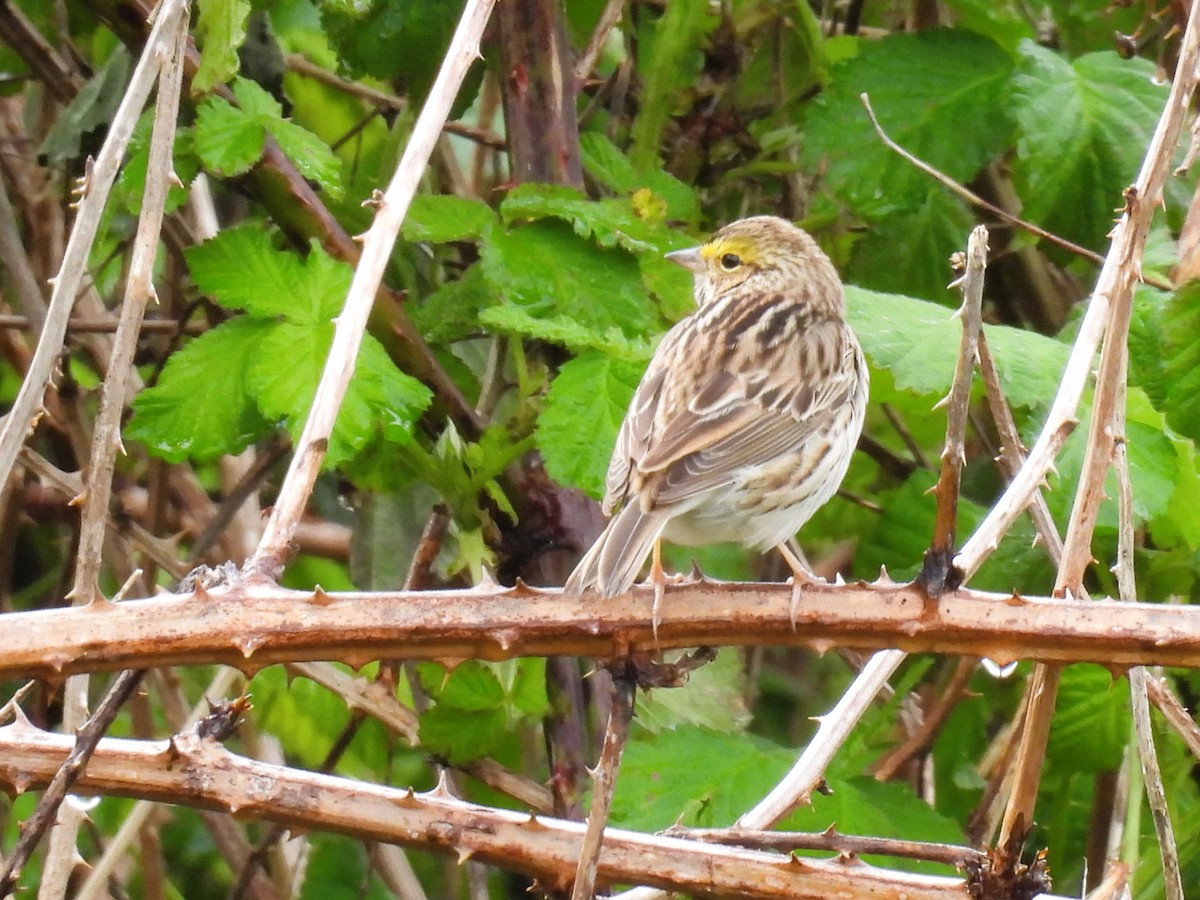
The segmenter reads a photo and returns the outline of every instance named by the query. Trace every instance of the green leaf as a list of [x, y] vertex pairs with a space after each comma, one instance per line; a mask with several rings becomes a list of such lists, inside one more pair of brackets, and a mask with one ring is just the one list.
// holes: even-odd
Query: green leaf
[[886, 566], [890, 577], [901, 580], [911, 579], [920, 569], [924, 553], [930, 543], [936, 508], [936, 498], [929, 492], [936, 482], [936, 474], [926, 470], [917, 470], [899, 486], [882, 492], [880, 498], [883, 511], [871, 530], [863, 536], [855, 561], [855, 572], [859, 577], [872, 578], [877, 576], [881, 565]]
[[[879, 493], [878, 498], [883, 511], [874, 524], [861, 538], [854, 566], [855, 575], [873, 579], [885, 565], [893, 579], [904, 580], [914, 578], [920, 570], [925, 552], [932, 538], [936, 513], [936, 498], [932, 492], [937, 479], [936, 472], [918, 469], [898, 487]], [[971, 582], [977, 589], [1007, 592], [1014, 590], [1036, 590], [1054, 577], [1043, 547], [1034, 543], [1032, 526], [1026, 518], [1017, 521]], [[983, 519], [986, 507], [963, 495], [958, 504], [957, 533], [960, 541], [970, 534]]]
[[662, 134], [669, 117], [683, 96], [695, 85], [703, 65], [702, 47], [708, 31], [717, 24], [717, 17], [712, 15], [707, 0], [676, 0], [666, 7], [650, 38], [639, 45], [638, 64], [644, 87], [639, 112], [632, 126], [630, 160], [635, 170], [644, 171], [656, 167]]
[[[239, 105], [240, 111], [249, 122], [271, 134], [279, 144], [282, 151], [293, 163], [302, 176], [316, 182], [336, 199], [341, 196], [341, 162], [321, 139], [311, 132], [283, 118], [281, 104], [268, 92], [251, 79], [239, 77], [233, 81], [233, 91]], [[257, 155], [251, 160], [251, 164], [261, 157], [262, 149], [260, 144]], [[248, 153], [252, 145], [247, 143], [243, 149]]]
[[1127, 680], [1116, 680], [1107, 669], [1097, 665], [1081, 664], [1068, 667], [1063, 671], [1056, 710], [1047, 748], [1047, 757], [1065, 771], [1094, 773], [1119, 768], [1130, 733], [1129, 690]]
[[950, 254], [964, 247], [964, 236], [968, 234], [974, 219], [964, 204], [945, 191], [934, 188], [913, 211], [887, 216], [868, 230], [861, 240], [856, 242], [847, 275], [863, 287], [902, 293], [935, 301], [944, 306], [961, 304], [961, 294], [947, 290], [947, 284], [955, 278], [949, 263]]
[[419, 736], [422, 746], [430, 752], [443, 758], [453, 765], [459, 765], [489, 754], [499, 746], [505, 736], [507, 720], [504, 710], [499, 708], [471, 711], [439, 704], [421, 714], [419, 724]]
[[[301, 761], [305, 767], [319, 768], [352, 716], [343, 699], [307, 678], [300, 677], [289, 679], [281, 667], [269, 667], [256, 675], [248, 686], [254, 700], [255, 712], [261, 726], [282, 741], [288, 755]], [[357, 777], [369, 777], [382, 766], [389, 764], [392, 753], [391, 740], [377, 723], [363, 723], [339, 765], [339, 770]]]
[[342, 312], [353, 278], [353, 268], [348, 264], [332, 257], [313, 240], [309, 254], [302, 262], [301, 286], [294, 293], [300, 302], [298, 311], [289, 314], [290, 319], [321, 324], [331, 320]]
[[[1171, 436], [1179, 461], [1179, 477], [1168, 504], [1168, 522], [1155, 523], [1154, 531], [1156, 542], [1163, 541], [1168, 547], [1182, 541], [1183, 548], [1193, 550], [1200, 549], [1200, 461], [1193, 441]], [[1196, 574], [1189, 561], [1189, 575]]]
[[605, 474], [618, 429], [642, 374], [643, 365], [618, 361], [591, 350], [564, 364], [552, 384], [539, 420], [535, 438], [538, 449], [542, 452], [548, 473], [560, 484], [578, 487], [596, 498], [603, 494]]
[[1162, 341], [1162, 360], [1161, 385], [1162, 407], [1171, 426], [1181, 434], [1200, 443], [1200, 283], [1194, 280], [1183, 286], [1167, 303], [1161, 317]]
[[663, 257], [667, 252], [695, 245], [697, 240], [666, 226], [661, 205], [648, 188], [638, 188], [630, 198], [592, 201], [570, 187], [526, 183], [513, 190], [501, 206], [501, 215], [506, 223], [527, 219], [557, 219], [569, 223], [576, 234], [583, 238], [588, 238], [605, 248], [623, 248], [636, 255], [642, 278], [642, 297], [647, 290], [659, 298], [662, 310], [670, 320], [676, 320], [693, 310], [691, 274]]
[[602, 332], [582, 325], [564, 316], [536, 317], [517, 306], [503, 305], [481, 310], [478, 320], [493, 332], [523, 336], [558, 344], [578, 353], [590, 349], [600, 350], [613, 357], [624, 360], [647, 362], [653, 353], [654, 343], [648, 340], [630, 340], [615, 326], [610, 326]]
[[660, 329], [634, 256], [620, 249], [602, 249], [573, 233], [567, 225], [553, 220], [543, 220], [509, 230], [494, 229], [481, 248], [484, 275], [494, 293], [527, 310], [532, 315], [549, 318], [561, 315], [601, 332], [614, 325], [633, 339]]
[[639, 171], [608, 137], [597, 131], [580, 135], [581, 160], [587, 173], [598, 182], [614, 192], [631, 195], [640, 190], [647, 189], [667, 203], [667, 217], [693, 226], [698, 222], [700, 214], [697, 194], [693, 188], [658, 167]]
[[[585, 238], [594, 238], [602, 247], [616, 247], [623, 226], [627, 227], [633, 215], [627, 204], [622, 208], [621, 201], [594, 201], [587, 198], [577, 189], [563, 185], [529, 183], [515, 187], [505, 198], [500, 207], [500, 214], [505, 224], [554, 217], [569, 223], [576, 234]], [[650, 249], [640, 242], [634, 242], [630, 248], [636, 252]]]
[[402, 227], [402, 235], [406, 241], [418, 242], [443, 243], [476, 240], [497, 222], [495, 212], [480, 200], [444, 195], [420, 194], [414, 197]]
[[[1114, 6], [1106, 10], [1103, 16], [1095, 15], [1096, 9], [1084, 0], [1057, 0], [1046, 7], [1056, 36], [1055, 45], [1075, 57], [1092, 50], [1111, 49], [1116, 35], [1138, 35], [1137, 30], [1145, 21], [1142, 9], [1136, 6]], [[1037, 23], [1039, 34], [1045, 36], [1044, 23]]]
[[[695, 726], [687, 725], [655, 734], [636, 728], [625, 752], [613, 802], [611, 817], [614, 824], [639, 830], [659, 830], [681, 820], [687, 825], [728, 826], [777, 782], [794, 762], [794, 753], [755, 736], [744, 734], [724, 734]], [[703, 764], [686, 764], [686, 761], [703, 761]]]
[[[950, 388], [961, 335], [961, 324], [946, 307], [913, 298], [875, 293], [847, 285], [846, 292], [850, 322], [872, 364], [890, 370], [898, 387], [924, 394], [945, 394]], [[985, 333], [1009, 401], [1018, 407], [1043, 408], [1052, 400], [1069, 351], [1064, 344], [1037, 334], [1004, 326], [985, 326]]]
[[407, 306], [411, 317], [418, 330], [432, 343], [448, 344], [478, 335], [480, 329], [479, 312], [495, 301], [495, 297], [484, 275], [482, 264], [475, 263], [457, 279], [448, 282], [427, 297], [411, 299]]
[[[133, 213], [140, 212], [145, 186], [150, 140], [150, 131], [154, 113], [148, 109], [141, 118], [130, 141], [128, 157], [118, 177], [113, 193]], [[166, 209], [168, 213], [178, 210], [187, 200], [187, 188], [199, 170], [199, 160], [194, 151], [194, 136], [191, 128], [177, 130], [172, 152], [172, 168], [184, 186], [173, 183], [169, 185]]]
[[[1141, 523], [1167, 513], [1186, 458], [1177, 451], [1174, 441], [1165, 431], [1161, 414], [1154, 410], [1141, 389], [1129, 390], [1127, 406], [1126, 445], [1129, 461], [1135, 519]], [[1058, 521], [1065, 521], [1072, 504], [1084, 461], [1091, 413], [1080, 416], [1083, 421], [1067, 440], [1056, 462], [1057, 474], [1051, 475], [1050, 482], [1054, 489], [1046, 497]], [[1118, 523], [1116, 472], [1108, 471], [1105, 489], [1106, 501], [1101, 505], [1097, 523], [1099, 527], [1116, 530]]]
[[879, 216], [891, 211], [916, 209], [934, 187], [929, 177], [880, 142], [859, 98], [866, 91], [883, 128], [895, 142], [956, 180], [966, 182], [1006, 146], [1012, 129], [1004, 110], [1012, 64], [1008, 55], [991, 40], [970, 32], [941, 29], [908, 34], [892, 34], [876, 42], [863, 42], [858, 56], [834, 68], [828, 90], [814, 102], [808, 118], [803, 160], [813, 169], [827, 168], [827, 183], [854, 209], [865, 215]]
[[988, 36], [1009, 51], [1014, 51], [1023, 39], [1032, 39], [1037, 37], [1035, 25], [1020, 4], [1015, 2], [1004, 2], [998, 3], [994, 0], [946, 0], [945, 5], [951, 10], [959, 27]]
[[239, 108], [249, 117], [266, 126], [270, 121], [282, 119], [283, 109], [278, 100], [262, 86], [250, 78], [238, 77], [232, 83], [232, 89]]
[[[258, 356], [250, 366], [249, 384], [265, 416], [275, 421], [284, 421], [294, 437], [298, 436], [314, 396], [333, 336], [333, 325], [319, 326], [286, 322], [277, 323], [261, 340]], [[348, 411], [353, 413], [353, 405], [344, 402], [338, 418], [340, 424]], [[358, 444], [365, 440], [365, 435], [359, 434]]]
[[210, 96], [200, 103], [194, 128], [196, 150], [205, 168], [221, 176], [236, 176], [246, 173], [262, 156], [265, 144], [266, 131], [262, 124], [248, 116], [244, 111], [235, 107], [222, 97]]
[[150, 453], [173, 463], [187, 458], [205, 460], [239, 452], [266, 432], [268, 427], [247, 390], [247, 373], [259, 354], [262, 342], [274, 327], [271, 323], [241, 316], [227, 322], [183, 345], [170, 356], [157, 384], [142, 390], [132, 403], [134, 416], [123, 432], [126, 438], [142, 442]]
[[198, 289], [228, 309], [244, 309], [261, 317], [282, 316], [293, 312], [292, 296], [301, 281], [300, 262], [294, 255], [274, 249], [270, 232], [259, 225], [245, 224], [222, 232], [201, 244], [187, 249], [185, 255], [191, 276]]
[[284, 154], [289, 158], [303, 177], [316, 183], [332, 198], [339, 199], [344, 195], [341, 183], [342, 163], [319, 136], [292, 122], [282, 119], [273, 119], [264, 123], [268, 132], [275, 138]]
[[1020, 45], [1020, 63], [1013, 81], [1013, 113], [1018, 125], [1017, 155], [1013, 165], [1014, 180], [1024, 205], [1022, 216], [1059, 235], [1091, 247], [1103, 246], [1114, 219], [1114, 209], [1122, 206], [1122, 190], [1133, 180], [1166, 98], [1167, 85], [1155, 83], [1153, 62], [1138, 58], [1123, 60], [1114, 52], [1097, 52], [1070, 61], [1028, 40]]
[[[1167, 376], [1166, 367], [1177, 351], [1174, 347], [1168, 350], [1167, 337], [1169, 310], [1174, 301], [1173, 296], [1162, 291], [1144, 286], [1136, 288], [1131, 314], [1128, 343], [1129, 351], [1129, 382], [1142, 388], [1156, 407], [1167, 413], [1170, 421], [1174, 414], [1168, 407], [1167, 397], [1177, 378], [1186, 377], [1186, 373]], [[1196, 332], [1189, 331], [1186, 326], [1180, 332], [1185, 347]], [[1192, 289], [1185, 283], [1179, 290], [1191, 295]], [[1184, 395], [1184, 400], [1197, 399], [1194, 393]], [[1187, 304], [1182, 304], [1182, 309], [1187, 316]]]
[[372, 335], [365, 335], [358, 355], [355, 377], [351, 384], [351, 390], [362, 397], [369, 410], [370, 418], [381, 431], [385, 439], [393, 443], [407, 444], [411, 438], [413, 428], [432, 400], [432, 391], [418, 380], [400, 371], [388, 356], [382, 345]]
[[[1143, 421], [1135, 407], [1140, 399], [1148, 407], [1140, 391], [1131, 391], [1129, 398], [1130, 410], [1125, 432], [1133, 497], [1133, 508], [1136, 520], [1146, 521], [1166, 513], [1177, 485], [1181, 480], [1180, 468], [1183, 460], [1176, 449], [1176, 442], [1165, 432], [1160, 415], [1151, 409], [1146, 409], [1148, 421]], [[1116, 496], [1116, 484], [1114, 480], [1112, 496]]]
[[56, 114], [52, 126], [41, 143], [38, 152], [46, 157], [48, 163], [59, 163], [79, 157], [83, 136], [110, 123], [126, 91], [131, 60], [123, 47], [118, 46], [104, 63], [103, 67], [84, 85], [67, 106]]
[[592, 201], [573, 188], [558, 185], [524, 184], [511, 191], [499, 208], [506, 225], [524, 219], [557, 218], [569, 223], [576, 234], [593, 240], [602, 247], [611, 248], [620, 246], [634, 253], [647, 253], [659, 256], [668, 251], [691, 245], [694, 241], [687, 236], [666, 227], [661, 214], [656, 216], [643, 210], [631, 198]]
[[327, 833], [316, 833], [307, 838], [308, 850], [306, 854], [304, 876], [295, 900], [388, 900], [394, 895], [383, 886], [378, 877], [373, 875], [364, 843], [347, 836]]
[[251, 9], [250, 0], [200, 0], [195, 32], [201, 51], [200, 65], [192, 81], [192, 90], [196, 93], [207, 93], [217, 85], [228, 81], [236, 75], [239, 65], [238, 50], [246, 38], [246, 22]]
[[505, 698], [505, 693], [496, 675], [488, 665], [478, 660], [467, 660], [446, 672], [436, 663], [421, 667], [422, 683], [439, 704], [462, 710], [479, 711], [502, 708]]
[[[826, 50], [827, 44], [821, 19], [807, 0], [792, 0], [788, 2], [760, 6], [755, 12], [744, 16], [744, 23], [734, 16], [734, 30], [747, 49], [739, 52], [743, 60], [741, 74], [732, 84], [732, 100], [737, 106], [756, 110], [770, 104], [770, 115], [751, 124], [751, 130], [770, 121], [772, 128], [780, 122], [794, 122], [796, 112], [807, 99], [820, 91], [828, 79], [829, 61]], [[759, 10], [771, 10], [776, 14], [769, 17]]]
[[637, 700], [637, 722], [651, 733], [688, 725], [729, 733], [743, 730], [750, 721], [750, 713], [746, 705], [747, 675], [742, 657], [731, 649], [718, 654], [716, 660], [692, 672], [684, 689], [661, 689], [643, 693]]
[[[318, 6], [326, 35], [337, 51], [339, 61], [353, 72], [372, 76], [394, 84], [398, 93], [407, 94], [416, 105], [422, 102], [434, 80], [464, 7], [464, 0], [426, 0], [417, 4], [407, 0], [320, 0]], [[468, 103], [482, 73], [480, 68], [478, 76], [468, 76], [468, 90], [464, 90], [451, 117], [461, 114], [461, 107]]]
[[[431, 396], [427, 388], [395, 369], [376, 340], [369, 335], [364, 337], [359, 359], [360, 375], [351, 381], [335, 422], [324, 464], [328, 468], [333, 468], [362, 449], [381, 427], [392, 438], [406, 440], [412, 424], [427, 404]], [[257, 357], [248, 370], [248, 383], [264, 415], [270, 419], [283, 421], [294, 438], [298, 438], [309, 412], [332, 342], [333, 324], [296, 324], [289, 321], [276, 324], [261, 341]]]
[[296, 324], [327, 324], [340, 310], [354, 275], [347, 264], [333, 259], [316, 244], [306, 259], [301, 260], [296, 254], [275, 249], [269, 232], [257, 225], [247, 224], [226, 231], [185, 252], [191, 274], [198, 288], [228, 308], [244, 309], [258, 316], [271, 317], [284, 316]]
[[548, 715], [551, 709], [546, 688], [546, 661], [544, 657], [533, 657], [516, 660], [516, 671], [510, 691], [510, 697], [515, 707], [530, 718], [541, 719]]

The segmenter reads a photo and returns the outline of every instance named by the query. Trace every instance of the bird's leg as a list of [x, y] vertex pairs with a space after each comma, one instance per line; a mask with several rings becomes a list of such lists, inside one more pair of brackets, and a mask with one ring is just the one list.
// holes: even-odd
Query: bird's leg
[[798, 610], [803, 599], [803, 587], [817, 584], [818, 580], [810, 571], [802, 551], [794, 538], [790, 538], [787, 542], [777, 545], [777, 549], [792, 572], [791, 584], [792, 588], [790, 607], [790, 619], [792, 632], [795, 633]]
[[652, 626], [654, 639], [657, 647], [658, 633], [658, 627], [660, 623], [660, 613], [665, 595], [665, 588], [668, 583], [677, 584], [684, 580], [682, 575], [668, 575], [664, 572], [661, 562], [661, 540], [655, 540], [653, 547], [651, 563], [647, 579], [643, 584], [651, 584], [654, 594], [652, 609]]
[[658, 630], [661, 606], [665, 596], [666, 577], [661, 565], [661, 540], [655, 540], [653, 547], [652, 560], [649, 574], [649, 578], [654, 590], [654, 597], [652, 607], [652, 630], [656, 646], [658, 642]]

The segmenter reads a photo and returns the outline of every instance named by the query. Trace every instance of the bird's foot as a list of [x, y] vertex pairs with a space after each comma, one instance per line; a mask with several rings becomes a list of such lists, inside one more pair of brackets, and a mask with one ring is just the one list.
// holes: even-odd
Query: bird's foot
[[821, 579], [812, 574], [800, 549], [793, 539], [787, 543], [780, 544], [777, 548], [785, 562], [793, 572], [790, 581], [792, 588], [789, 609], [790, 624], [793, 634], [797, 629], [797, 619], [800, 606], [803, 600], [803, 587], [812, 586], [822, 583]]
[[667, 575], [661, 566], [661, 552], [660, 543], [655, 543], [650, 570], [646, 582], [652, 586], [654, 593], [652, 608], [652, 631], [656, 646], [658, 641], [658, 630], [662, 605], [665, 597], [665, 588], [667, 584], [679, 584], [685, 579], [679, 574]]

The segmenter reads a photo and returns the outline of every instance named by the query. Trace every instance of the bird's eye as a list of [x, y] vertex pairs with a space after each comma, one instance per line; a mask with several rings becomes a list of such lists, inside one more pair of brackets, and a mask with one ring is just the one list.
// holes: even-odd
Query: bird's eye
[[743, 263], [738, 255], [733, 253], [725, 253], [720, 259], [720, 264], [723, 270], [728, 271], [732, 271], [738, 268]]

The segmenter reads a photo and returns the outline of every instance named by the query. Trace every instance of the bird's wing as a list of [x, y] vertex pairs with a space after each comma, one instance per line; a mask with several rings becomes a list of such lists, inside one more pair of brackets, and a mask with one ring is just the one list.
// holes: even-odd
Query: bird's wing
[[[750, 372], [752, 380], [723, 371], [714, 374], [688, 406], [670, 420], [656, 437], [651, 448], [633, 463], [645, 474], [658, 474], [653, 506], [673, 505], [730, 482], [740, 468], [762, 464], [801, 445], [828, 422], [831, 412], [852, 401], [856, 388], [857, 373], [854, 360], [838, 360], [839, 353], [826, 354], [825, 365], [818, 365], [818, 353], [801, 352], [791, 360], [772, 360], [780, 365], [764, 366]], [[847, 333], [839, 323], [836, 334], [811, 334], [811, 340], [828, 340]], [[856, 344], [851, 336], [843, 352], [858, 353]]]
[[610, 515], [625, 501], [630, 486], [629, 482], [632, 469], [647, 451], [669, 367], [660, 364], [657, 358], [652, 361], [636, 391], [618, 433], [606, 478], [606, 493], [601, 507], [605, 515]]
[[[690, 452], [688, 448], [677, 444], [677, 439], [694, 435], [710, 441], [722, 427], [723, 416], [729, 414], [728, 430], [739, 427], [743, 416], [752, 411], [737, 402], [745, 397], [745, 386], [730, 372], [718, 369], [705, 374], [702, 385], [688, 379], [687, 387], [699, 387], [694, 400], [686, 395], [681, 374], [703, 360], [687, 359], [694, 345], [692, 339], [694, 320], [686, 317], [669, 330], [660, 343], [634, 395], [618, 433], [606, 478], [606, 493], [601, 507], [605, 515], [612, 515], [641, 484], [635, 473], [648, 473], [660, 468], [656, 460], [663, 458], [663, 441], [667, 442], [668, 459]], [[693, 420], [704, 423], [704, 429], [692, 427]]]

